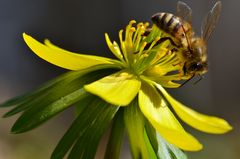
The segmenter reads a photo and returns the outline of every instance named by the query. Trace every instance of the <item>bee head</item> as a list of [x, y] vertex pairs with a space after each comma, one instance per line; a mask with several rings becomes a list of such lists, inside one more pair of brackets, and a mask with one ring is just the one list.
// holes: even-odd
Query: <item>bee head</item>
[[186, 62], [184, 66], [184, 72], [187, 74], [197, 74], [201, 75], [207, 72], [208, 67], [206, 62], [202, 62], [192, 61], [194, 62], [190, 62], [188, 63]]

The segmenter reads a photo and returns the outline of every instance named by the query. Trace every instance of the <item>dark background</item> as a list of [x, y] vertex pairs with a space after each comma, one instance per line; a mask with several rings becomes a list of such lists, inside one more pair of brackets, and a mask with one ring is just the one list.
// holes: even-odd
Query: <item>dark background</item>
[[[105, 43], [103, 34], [107, 31], [112, 39], [118, 40], [117, 36], [118, 30], [125, 27], [130, 20], [134, 19], [138, 21], [150, 21], [150, 16], [157, 12], [170, 12], [175, 13], [177, 0], [159, 0], [103, 0], [101, 1], [83, 0], [0, 0], [0, 103], [10, 98], [28, 91], [66, 71], [48, 63], [34, 55], [24, 43], [22, 39], [22, 33], [26, 32], [39, 40], [47, 38], [59, 46], [68, 50], [81, 53], [87, 53], [102, 56], [112, 56]], [[195, 109], [201, 112], [222, 117], [229, 121], [234, 127], [233, 131], [225, 135], [211, 135], [199, 132], [186, 126], [204, 145], [204, 150], [196, 153], [189, 153], [189, 159], [238, 159], [240, 155], [240, 141], [239, 124], [240, 98], [239, 94], [240, 86], [239, 82], [240, 78], [239, 68], [240, 58], [240, 44], [239, 40], [240, 34], [240, 0], [223, 0], [223, 8], [220, 20], [213, 35], [208, 44], [208, 50], [210, 70], [202, 81], [195, 85], [190, 82], [180, 89], [176, 89], [170, 90], [173, 95], [181, 101]], [[64, 133], [72, 120], [72, 109], [55, 118], [48, 123], [30, 132], [19, 135], [10, 135], [10, 128], [16, 118], [4, 119], [0, 119], [0, 159], [31, 159], [29, 158], [42, 159], [49, 158], [51, 152], [60, 138]], [[199, 33], [202, 19], [211, 8], [215, 2], [210, 0], [193, 1], [185, 0], [186, 3], [190, 5], [193, 10], [193, 25], [197, 33]], [[124, 145], [122, 158], [126, 159], [130, 158], [128, 148]], [[7, 111], [1, 108], [0, 115]], [[99, 158], [103, 154], [99, 151]]]

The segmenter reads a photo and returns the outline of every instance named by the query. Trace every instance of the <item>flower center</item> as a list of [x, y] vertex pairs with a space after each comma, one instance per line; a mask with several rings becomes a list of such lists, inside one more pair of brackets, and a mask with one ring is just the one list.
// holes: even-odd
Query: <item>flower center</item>
[[175, 77], [169, 80], [181, 80], [187, 77], [184, 77], [183, 68], [185, 61], [183, 57], [181, 52], [176, 46], [171, 43], [172, 38], [173, 38], [153, 24], [150, 28], [148, 23], [141, 23], [135, 24], [137, 21], [131, 20], [124, 30], [119, 30], [119, 34], [120, 46], [115, 41], [112, 43], [109, 38], [107, 34], [105, 34], [107, 43], [110, 49], [122, 62], [124, 67], [134, 74], [138, 76], [159, 77], [164, 78]]

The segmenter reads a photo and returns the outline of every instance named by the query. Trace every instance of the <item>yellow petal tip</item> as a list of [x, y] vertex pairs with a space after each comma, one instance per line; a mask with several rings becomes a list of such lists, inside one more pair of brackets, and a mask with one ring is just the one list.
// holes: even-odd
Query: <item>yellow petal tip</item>
[[[222, 132], [219, 132], [219, 134], [223, 134], [228, 132], [232, 130], [233, 128], [228, 122], [224, 120], [225, 124], [223, 125], [222, 126]], [[222, 118], [222, 120], [223, 120], [223, 119]]]
[[28, 40], [26, 39], [32, 36], [30, 36], [24, 32], [23, 31], [22, 35], [25, 42]]
[[232, 130], [232, 126], [225, 120], [221, 118], [213, 116], [202, 114], [184, 105], [176, 100], [167, 93], [160, 85], [156, 84], [156, 85], [159, 89], [164, 95], [170, 103], [173, 108], [178, 116], [185, 122], [191, 126], [199, 130], [207, 133], [216, 134], [223, 134], [231, 130]]
[[32, 37], [28, 35], [25, 33], [23, 33], [23, 38], [25, 42], [32, 51], [38, 56], [48, 62], [60, 67], [71, 70], [80, 70], [88, 68], [99, 65], [105, 65], [103, 64], [109, 65], [113, 65], [111, 66], [115, 67], [113, 62], [112, 59], [97, 56], [80, 54], [68, 51], [60, 48], [54, 45], [48, 40], [46, 39], [43, 44], [39, 42]]
[[199, 142], [197, 143], [196, 144], [196, 145], [192, 147], [188, 150], [186, 151], [199, 151], [203, 149], [203, 145]]

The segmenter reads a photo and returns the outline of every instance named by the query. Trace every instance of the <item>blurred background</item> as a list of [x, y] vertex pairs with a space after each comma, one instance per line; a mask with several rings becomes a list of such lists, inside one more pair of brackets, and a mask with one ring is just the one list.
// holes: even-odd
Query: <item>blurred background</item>
[[[104, 0], [100, 1], [86, 0], [41, 0], [37, 1], [29, 0], [0, 0], [0, 103], [12, 97], [22, 94], [35, 88], [46, 81], [67, 71], [46, 62], [34, 55], [24, 43], [22, 39], [22, 33], [26, 32], [39, 40], [49, 38], [52, 42], [65, 49], [76, 52], [93, 54], [103, 56], [112, 56], [105, 43], [104, 38], [104, 33], [108, 32], [111, 38], [118, 40], [117, 36], [118, 30], [125, 27], [130, 20], [134, 19], [138, 21], [150, 21], [150, 16], [157, 12], [168, 12], [175, 13], [177, 0], [170, 0]], [[210, 69], [205, 78], [198, 83], [194, 85], [192, 81], [188, 83], [179, 89], [169, 90], [176, 98], [200, 112], [221, 117], [229, 121], [234, 128], [233, 132], [223, 135], [212, 135], [199, 132], [187, 126], [184, 126], [205, 145], [202, 151], [194, 153], [188, 153], [189, 159], [239, 159], [240, 153], [240, 127], [239, 123], [240, 119], [240, 98], [239, 94], [240, 88], [240, 75], [239, 71], [240, 51], [239, 39], [240, 35], [240, 17], [239, 0], [222, 0], [223, 8], [220, 20], [208, 44], [208, 50]], [[11, 127], [17, 117], [13, 117], [8, 119], [0, 119], [0, 159], [46, 159], [50, 157], [51, 152], [72, 121], [72, 110], [69, 109], [40, 127], [24, 134], [16, 135], [9, 134]], [[193, 27], [199, 35], [202, 20], [206, 14], [211, 8], [216, 1], [208, 0], [195, 1], [187, 0], [183, 0], [193, 9]], [[123, 144], [122, 158], [130, 159], [130, 153], [128, 149], [127, 142]], [[101, 147], [96, 158], [100, 159], [103, 153]], [[0, 109], [0, 115], [7, 111], [7, 109]]]

